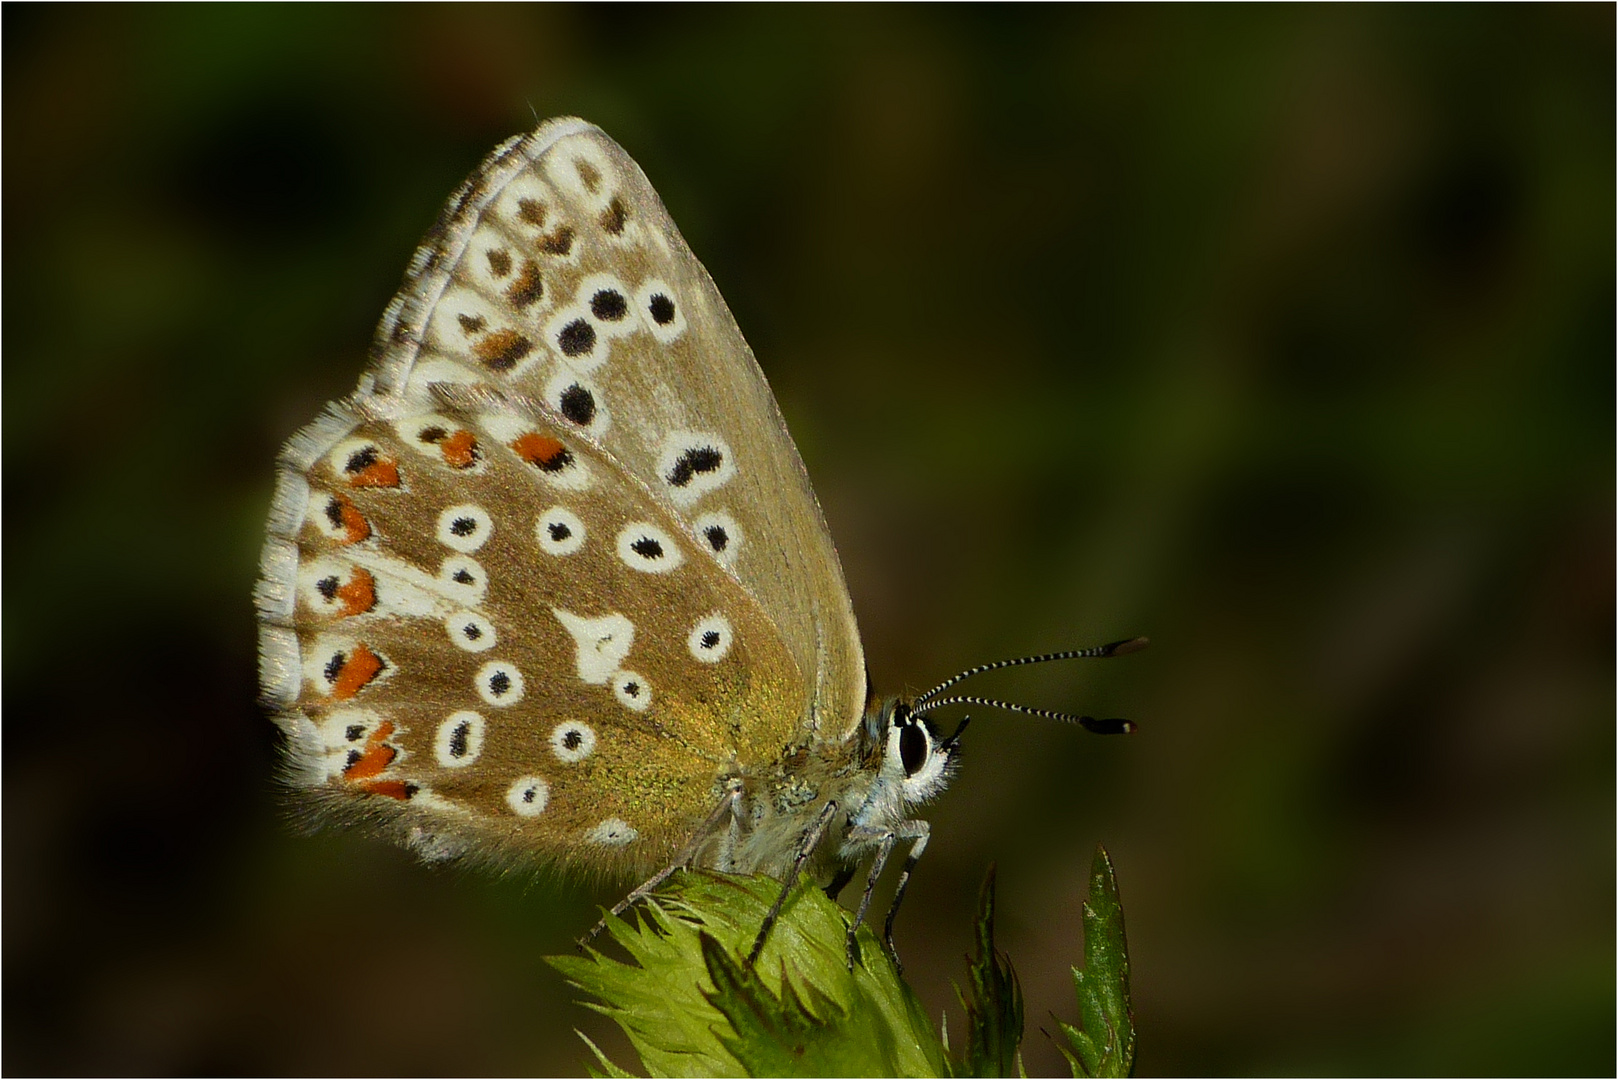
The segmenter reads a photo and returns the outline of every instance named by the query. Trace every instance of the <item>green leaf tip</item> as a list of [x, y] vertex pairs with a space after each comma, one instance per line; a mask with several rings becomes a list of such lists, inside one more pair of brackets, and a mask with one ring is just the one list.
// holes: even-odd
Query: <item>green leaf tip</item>
[[1091, 867], [1089, 895], [1082, 908], [1084, 939], [1084, 969], [1072, 969], [1079, 1006], [1080, 1026], [1059, 1023], [1070, 1046], [1059, 1047], [1067, 1058], [1074, 1077], [1126, 1077], [1133, 1072], [1136, 1044], [1129, 990], [1129, 964], [1123, 915], [1111, 859], [1104, 847], [1098, 845]]
[[[903, 983], [882, 946], [865, 926], [859, 930], [860, 958], [852, 972], [846, 967], [845, 938], [851, 916], [804, 877], [791, 892], [755, 969], [744, 960], [781, 883], [767, 876], [738, 877], [703, 871], [683, 872], [637, 907], [639, 920], [612, 919], [607, 929], [630, 958], [627, 964], [590, 948], [582, 955], [547, 958], [572, 984], [596, 1000], [586, 1003], [622, 1027], [650, 1076], [943, 1076], [947, 1067], [943, 1048], [914, 993]], [[614, 1076], [627, 1075], [590, 1044], [598, 1062]]]
[[1020, 1075], [1021, 1070], [1018, 1052], [1024, 1028], [1024, 1004], [1019, 982], [1008, 958], [996, 950], [994, 942], [996, 868], [992, 863], [980, 889], [978, 912], [975, 924], [976, 956], [968, 959], [969, 997], [957, 987], [956, 992], [966, 1018], [967, 1037], [960, 1058], [953, 1062], [955, 1076], [999, 1077]]

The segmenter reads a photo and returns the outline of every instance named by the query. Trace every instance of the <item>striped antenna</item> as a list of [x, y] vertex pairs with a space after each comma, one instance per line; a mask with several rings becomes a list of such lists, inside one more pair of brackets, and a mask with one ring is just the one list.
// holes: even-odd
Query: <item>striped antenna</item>
[[1136, 725], [1131, 721], [1120, 719], [1101, 719], [973, 696], [953, 696], [945, 699], [929, 703], [926, 710], [930, 710], [956, 704], [975, 704], [1079, 725], [1095, 734], [1128, 734], [1136, 731]]
[[[978, 666], [959, 673], [914, 699], [914, 710], [920, 712], [943, 704], [929, 700], [943, 691], [968, 678], [990, 671], [1017, 666], [1069, 659], [1107, 658], [1137, 651], [1146, 647], [1149, 643], [1147, 637], [1137, 637], [1094, 647], [999, 661]], [[1001, 707], [1078, 723], [1082, 718], [1061, 714], [1048, 714], [1025, 708], [989, 703]], [[968, 701], [973, 699], [959, 698], [951, 701]]]

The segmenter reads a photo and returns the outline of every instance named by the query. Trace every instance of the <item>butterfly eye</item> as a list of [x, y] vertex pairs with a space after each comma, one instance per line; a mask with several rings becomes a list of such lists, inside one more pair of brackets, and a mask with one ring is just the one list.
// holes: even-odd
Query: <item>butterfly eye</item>
[[479, 757], [484, 738], [485, 720], [480, 714], [469, 710], [455, 712], [439, 726], [434, 743], [435, 758], [440, 765], [447, 768], [458, 768], [472, 765]]
[[920, 723], [912, 722], [907, 724], [900, 730], [900, 757], [907, 777], [913, 777], [925, 765], [929, 752], [929, 739], [925, 729]]

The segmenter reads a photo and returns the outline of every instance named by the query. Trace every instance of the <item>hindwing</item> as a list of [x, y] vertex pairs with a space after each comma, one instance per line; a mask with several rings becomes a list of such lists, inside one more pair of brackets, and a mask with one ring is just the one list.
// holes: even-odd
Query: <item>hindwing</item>
[[542, 403], [465, 386], [429, 392], [428, 408], [387, 409], [402, 399], [361, 398], [335, 406], [285, 451], [258, 599], [263, 629], [263, 686], [290, 736], [296, 783], [338, 813], [388, 829], [429, 857], [459, 854], [471, 847], [495, 863], [527, 857], [643, 871], [661, 865], [689, 836], [722, 795], [715, 779], [735, 766], [773, 759], [799, 728], [804, 679], [767, 612], [716, 558], [706, 537], [597, 441]]

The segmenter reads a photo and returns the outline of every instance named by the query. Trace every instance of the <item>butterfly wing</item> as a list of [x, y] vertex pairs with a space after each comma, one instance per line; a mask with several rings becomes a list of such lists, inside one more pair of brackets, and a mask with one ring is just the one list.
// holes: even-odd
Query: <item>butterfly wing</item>
[[805, 679], [800, 712], [807, 730], [831, 741], [846, 737], [860, 721], [867, 689], [861, 644], [838, 557], [800, 458], [762, 373], [711, 278], [689, 249], [645, 176], [625, 152], [597, 128], [578, 120], [556, 120], [497, 149], [454, 197], [415, 256], [403, 287], [379, 326], [373, 369], [362, 383], [362, 394], [391, 402], [425, 402], [434, 383], [487, 383], [545, 403], [569, 430], [589, 436], [619, 461], [750, 594], [771, 620]]
[[379, 827], [430, 857], [475, 853], [498, 865], [533, 857], [648, 873], [665, 862], [722, 796], [716, 780], [737, 762], [770, 759], [797, 731], [803, 679], [766, 613], [652, 491], [606, 449], [543, 405], [480, 389], [432, 393], [432, 409], [391, 410], [398, 400], [360, 398], [336, 405], [285, 450], [259, 593], [264, 690], [289, 732], [294, 780], [338, 816]]

